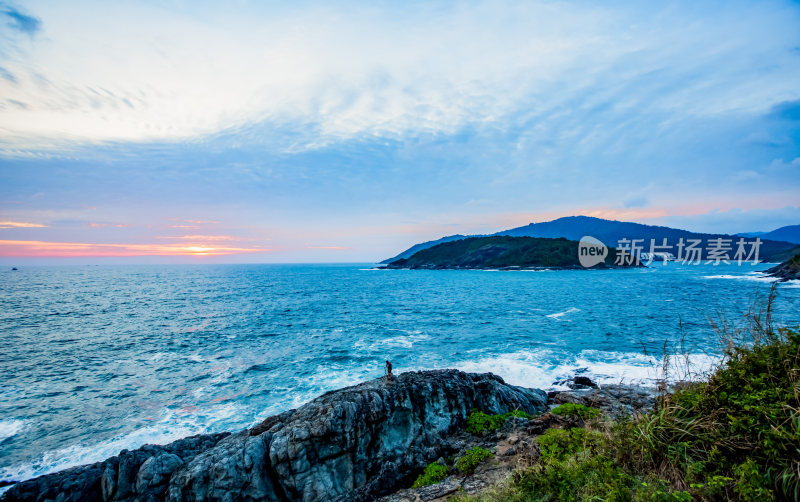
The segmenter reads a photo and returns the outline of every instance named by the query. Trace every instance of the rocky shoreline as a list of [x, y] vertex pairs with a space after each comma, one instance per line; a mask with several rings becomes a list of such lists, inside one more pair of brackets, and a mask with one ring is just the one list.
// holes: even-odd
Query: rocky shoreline
[[[563, 417], [547, 411], [557, 404], [578, 403], [598, 408], [610, 415], [627, 415], [652, 406], [651, 392], [640, 387], [615, 385], [598, 388], [586, 377], [577, 377], [567, 382], [574, 390], [550, 393], [510, 385], [494, 374], [469, 374], [454, 369], [401, 373], [391, 383], [382, 378], [327, 393], [299, 408], [273, 416], [253, 428], [238, 432], [193, 436], [163, 446], [147, 445], [94, 464], [72, 468], [15, 484], [3, 495], [2, 501], [164, 501], [239, 500], [383, 500], [387, 502], [441, 500], [457, 492], [474, 493], [507, 477], [516, 466], [534, 461], [537, 453], [535, 438], [549, 428], [574, 426], [579, 417]], [[468, 475], [451, 476], [437, 484], [414, 489], [408, 488], [428, 463], [457, 458], [476, 445], [491, 452], [492, 458]], [[516, 410], [534, 416], [530, 419], [513, 416], [497, 431], [480, 437], [465, 432], [466, 419], [473, 410], [498, 415]]]
[[781, 282], [796, 280], [800, 280], [800, 254], [798, 254], [780, 264], [765, 271], [768, 276], [775, 277]]

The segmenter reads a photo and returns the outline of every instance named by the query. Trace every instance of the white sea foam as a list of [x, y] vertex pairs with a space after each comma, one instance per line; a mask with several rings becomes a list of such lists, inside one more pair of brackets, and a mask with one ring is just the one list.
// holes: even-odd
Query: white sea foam
[[[585, 374], [599, 384], [623, 383], [628, 384], [653, 385], [663, 377], [662, 360], [658, 358], [638, 353], [627, 353], [586, 350], [575, 356], [565, 358], [547, 350], [538, 351], [521, 351], [489, 356], [473, 360], [462, 361], [454, 366], [465, 371], [474, 372], [491, 372], [499, 375], [510, 384], [536, 388], [561, 388], [555, 382], [575, 374], [577, 370], [586, 368]], [[698, 379], [710, 373], [720, 359], [712, 355], [700, 354], [689, 354], [688, 360], [680, 357], [672, 358], [668, 374], [668, 380]]]
[[388, 347], [411, 348], [418, 342], [430, 339], [430, 335], [420, 332], [422, 331], [414, 330], [412, 331], [405, 331], [405, 334], [393, 336], [370, 343], [360, 340], [354, 343], [355, 348], [363, 350], [363, 349], [374, 350], [384, 349]]
[[411, 348], [417, 342], [430, 339], [430, 336], [425, 334], [417, 333], [413, 334], [398, 336], [394, 337], [383, 340], [382, 344], [392, 347]]
[[711, 275], [703, 276], [704, 279], [723, 279], [744, 280], [762, 282], [775, 282], [776, 278], [758, 273], [749, 273], [745, 275], [733, 275], [727, 274], [715, 275]]
[[121, 450], [138, 448], [146, 444], [165, 444], [189, 436], [208, 432], [214, 429], [214, 424], [238, 417], [241, 413], [240, 407], [234, 403], [225, 403], [201, 410], [164, 410], [159, 420], [151, 425], [123, 434], [102, 442], [91, 444], [76, 444], [60, 449], [44, 452], [31, 462], [0, 467], [0, 480], [23, 480], [62, 470], [70, 467], [98, 462], [119, 454]]
[[0, 420], [0, 442], [1, 442], [18, 434], [23, 431], [26, 427], [25, 421], [16, 419], [10, 419], [8, 420]]
[[768, 283], [778, 282], [778, 285], [782, 287], [788, 287], [793, 288], [800, 287], [800, 280], [792, 280], [781, 282], [776, 278], [772, 276], [766, 275], [762, 272], [749, 272], [744, 275], [731, 275], [727, 274], [703, 276], [706, 279], [724, 279], [743, 280]]
[[565, 316], [565, 315], [581, 311], [581, 309], [575, 307], [571, 307], [564, 311], [551, 314], [544, 316], [546, 317], [554, 319], [559, 319]]

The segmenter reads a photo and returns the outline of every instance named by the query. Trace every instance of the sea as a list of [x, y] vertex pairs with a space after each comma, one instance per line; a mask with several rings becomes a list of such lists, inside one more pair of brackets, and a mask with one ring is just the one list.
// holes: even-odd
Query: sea
[[[666, 378], [699, 378], [719, 363], [718, 326], [739, 326], [751, 306], [766, 301], [773, 281], [760, 273], [770, 265], [686, 265], [671, 263], [630, 270], [460, 271], [378, 270], [371, 264], [299, 265], [173, 265], [26, 267], [0, 270], [0, 480], [21, 480], [73, 466], [101, 460], [147, 443], [163, 444], [189, 435], [247, 428], [269, 416], [299, 406], [324, 392], [383, 376], [385, 360], [391, 360], [396, 372], [452, 367], [471, 372], [494, 372], [512, 384], [545, 389], [560, 388], [565, 378], [581, 373], [600, 383], [636, 383], [650, 385], [663, 376], [663, 352], [677, 353]], [[779, 284], [774, 307], [776, 323], [800, 326], [800, 283]]]

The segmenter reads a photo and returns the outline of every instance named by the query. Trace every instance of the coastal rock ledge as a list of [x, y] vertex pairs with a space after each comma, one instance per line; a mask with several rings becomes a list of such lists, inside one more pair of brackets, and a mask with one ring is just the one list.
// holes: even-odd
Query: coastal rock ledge
[[15, 484], [5, 494], [2, 501], [236, 501], [240, 500], [295, 501], [370, 500], [408, 485], [425, 465], [457, 450], [449, 435], [464, 426], [468, 414], [475, 408], [494, 414], [519, 409], [528, 413], [543, 412], [547, 407], [547, 396], [543, 391], [508, 385], [497, 375], [465, 373], [454, 369], [400, 373], [391, 384], [382, 378], [327, 393], [297, 409], [273, 416], [250, 430], [186, 438], [164, 446], [148, 445], [92, 465], [77, 467]]

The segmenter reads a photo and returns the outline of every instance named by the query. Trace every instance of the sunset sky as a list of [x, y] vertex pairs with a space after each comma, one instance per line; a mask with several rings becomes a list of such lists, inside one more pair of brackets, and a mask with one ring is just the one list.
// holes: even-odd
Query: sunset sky
[[575, 213], [718, 233], [765, 231], [800, 222], [800, 4], [793, 2], [329, 2], [33, 1], [0, 4], [0, 263], [233, 262], [370, 262], [389, 257], [417, 242], [457, 233], [486, 233]]

